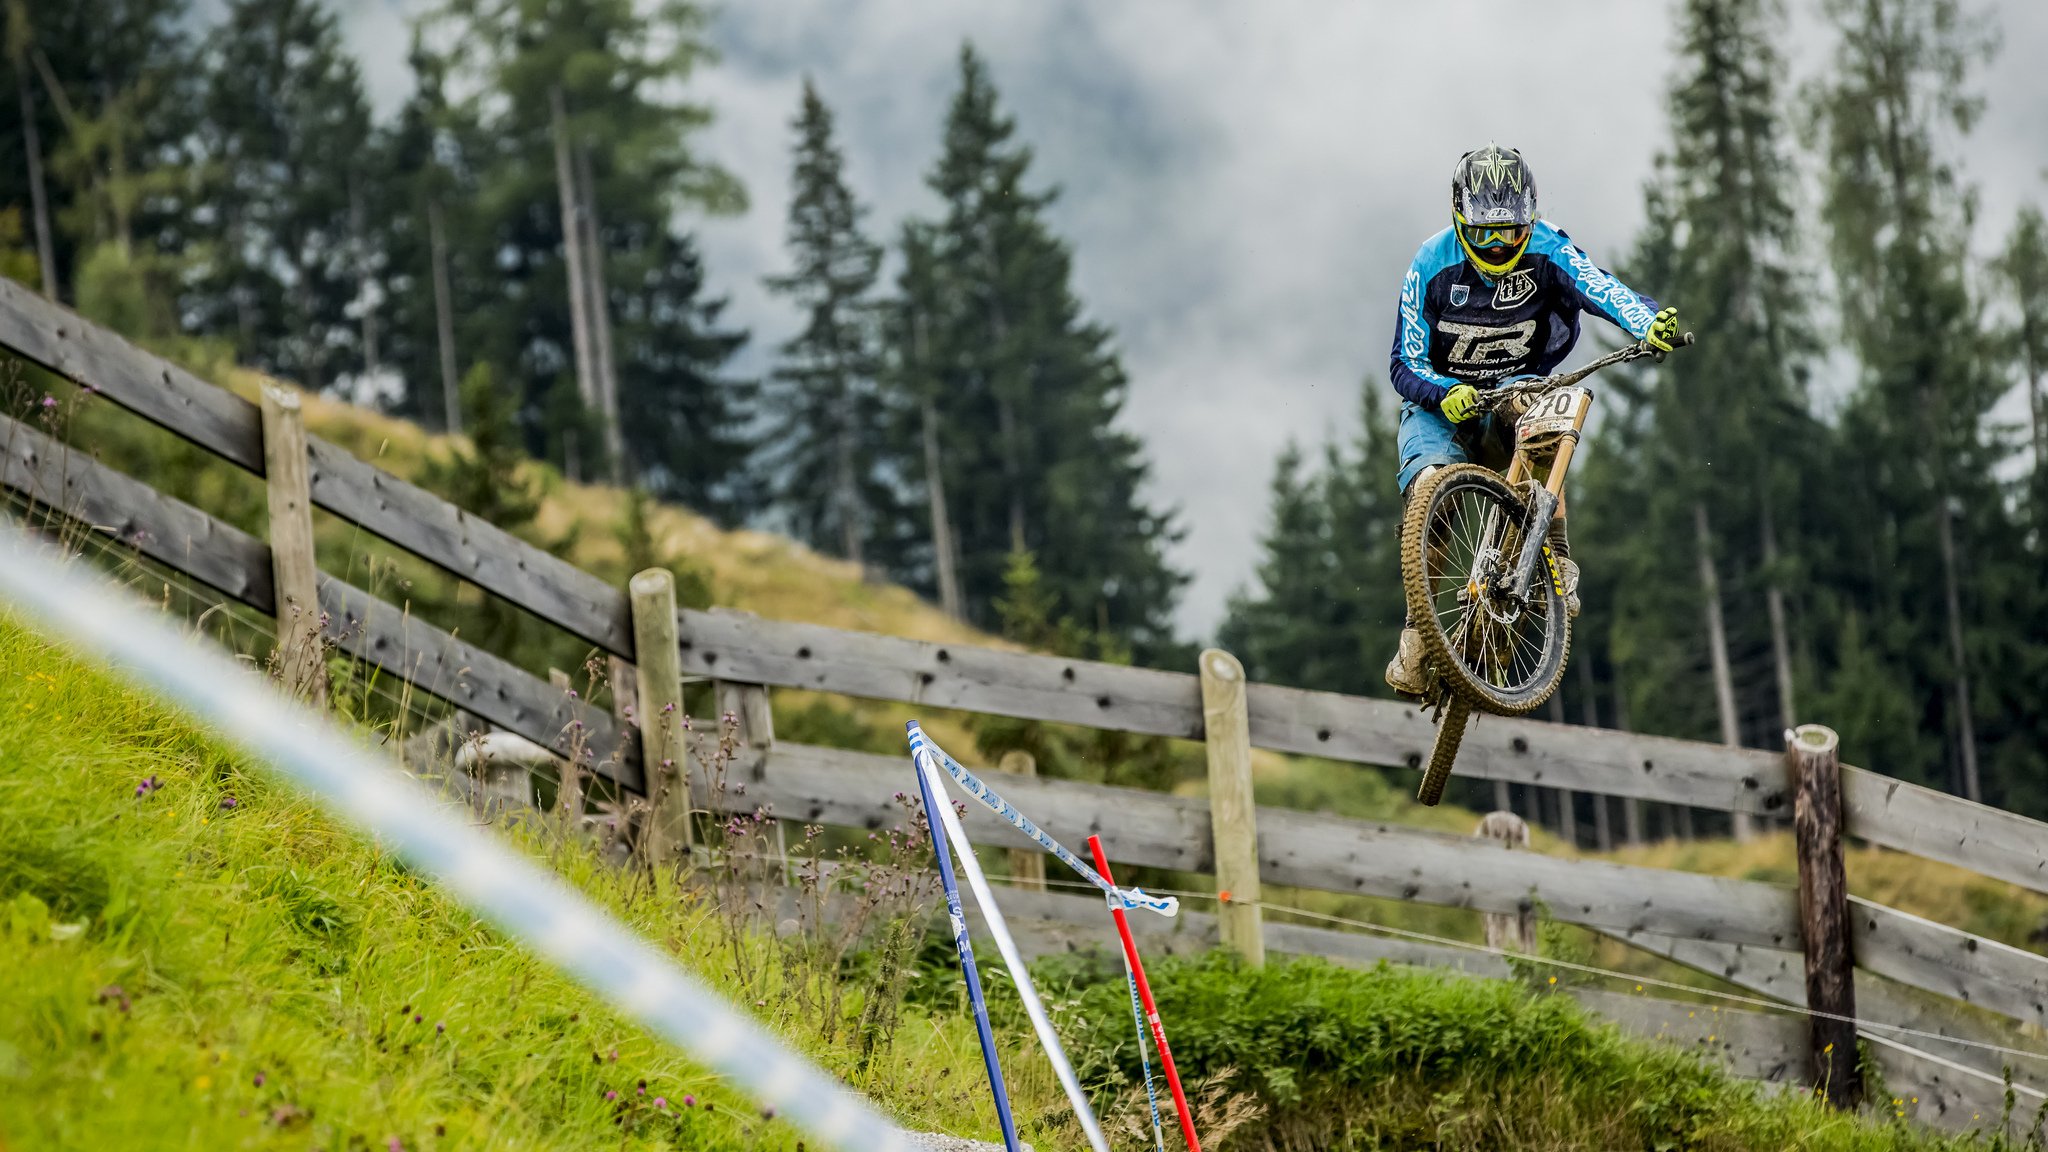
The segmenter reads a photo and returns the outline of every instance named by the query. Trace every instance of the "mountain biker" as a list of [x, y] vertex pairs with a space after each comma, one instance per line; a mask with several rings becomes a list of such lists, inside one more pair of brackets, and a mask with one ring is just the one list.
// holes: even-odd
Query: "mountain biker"
[[[1679, 333], [1676, 311], [1634, 291], [1596, 264], [1559, 229], [1538, 216], [1536, 183], [1519, 151], [1490, 144], [1460, 157], [1450, 182], [1453, 225], [1424, 242], [1404, 278], [1391, 357], [1390, 380], [1402, 399], [1398, 436], [1398, 485], [1406, 499], [1417, 481], [1443, 466], [1468, 461], [1503, 470], [1513, 453], [1512, 415], [1479, 414], [1478, 392], [1524, 378], [1551, 374], [1579, 338], [1579, 313], [1592, 312], [1665, 352]], [[1404, 696], [1419, 697], [1427, 690], [1421, 637], [1409, 619], [1385, 674], [1388, 685]], [[1578, 615], [1578, 567], [1570, 560], [1561, 501], [1547, 541], [1561, 568], [1571, 616]]]

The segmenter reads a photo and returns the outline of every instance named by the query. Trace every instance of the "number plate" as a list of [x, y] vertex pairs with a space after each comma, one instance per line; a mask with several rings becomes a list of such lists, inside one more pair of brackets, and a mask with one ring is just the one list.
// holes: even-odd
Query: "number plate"
[[1590, 390], [1578, 387], [1565, 387], [1544, 396], [1517, 421], [1517, 441], [1524, 441], [1571, 432], [1576, 428], [1591, 401]]

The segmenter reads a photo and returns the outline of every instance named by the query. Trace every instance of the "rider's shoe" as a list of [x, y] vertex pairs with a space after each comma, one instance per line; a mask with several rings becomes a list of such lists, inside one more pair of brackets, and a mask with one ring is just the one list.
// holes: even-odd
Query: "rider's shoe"
[[1401, 633], [1397, 653], [1385, 668], [1385, 682], [1399, 695], [1412, 699], [1420, 699], [1426, 692], [1425, 650], [1418, 631], [1413, 628], [1404, 628]]
[[1568, 619], [1577, 619], [1581, 610], [1581, 601], [1578, 592], [1580, 576], [1579, 569], [1574, 560], [1567, 557], [1558, 560], [1560, 578], [1564, 588]]

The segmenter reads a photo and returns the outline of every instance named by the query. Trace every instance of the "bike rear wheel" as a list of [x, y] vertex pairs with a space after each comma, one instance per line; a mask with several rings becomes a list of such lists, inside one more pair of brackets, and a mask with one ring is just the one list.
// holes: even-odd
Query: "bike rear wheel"
[[1471, 704], [1462, 697], [1453, 694], [1445, 704], [1424, 776], [1418, 788], [1417, 799], [1422, 805], [1433, 806], [1438, 804], [1451, 773], [1471, 712]]
[[1410, 620], [1420, 634], [1432, 667], [1452, 694], [1485, 711], [1511, 715], [1528, 713], [1548, 700], [1560, 683], [1571, 637], [1563, 591], [1547, 561], [1524, 601], [1505, 594], [1505, 577], [1519, 554], [1527, 511], [1526, 500], [1497, 473], [1474, 464], [1458, 464], [1442, 468], [1418, 487], [1409, 500], [1402, 529], [1402, 566]]

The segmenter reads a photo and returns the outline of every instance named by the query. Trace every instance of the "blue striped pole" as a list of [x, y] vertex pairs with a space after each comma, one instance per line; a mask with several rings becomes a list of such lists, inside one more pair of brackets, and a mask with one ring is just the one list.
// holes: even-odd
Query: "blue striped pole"
[[935, 855], [946, 898], [951, 928], [964, 975], [983, 1056], [1007, 1152], [1019, 1152], [1019, 1143], [989, 1018], [985, 998], [964, 915], [963, 907], [938, 806], [949, 802], [944, 795], [935, 796], [923, 770], [918, 770], [918, 783]]
[[[941, 803], [935, 815], [944, 822], [947, 838], [957, 846], [960, 866], [983, 914], [985, 925], [1013, 979], [1015, 990], [1037, 1034], [1046, 1057], [1056, 1075], [1094, 1152], [1110, 1152], [1109, 1146], [1034, 985], [1024, 961], [956, 813], [950, 803]], [[913, 757], [922, 776], [929, 781], [929, 794], [945, 797], [944, 784], [927, 746]]]
[[967, 792], [1037, 844], [1126, 908], [1142, 908], [1170, 917], [1177, 915], [1178, 903], [1175, 897], [1154, 897], [1138, 888], [1118, 888], [1040, 828], [924, 734], [920, 722], [913, 720], [906, 724], [913, 756], [924, 750]]

